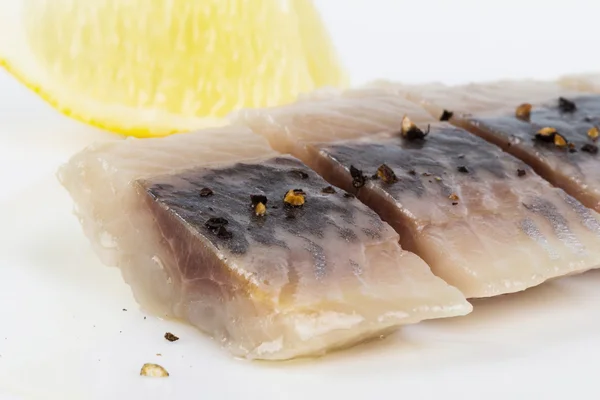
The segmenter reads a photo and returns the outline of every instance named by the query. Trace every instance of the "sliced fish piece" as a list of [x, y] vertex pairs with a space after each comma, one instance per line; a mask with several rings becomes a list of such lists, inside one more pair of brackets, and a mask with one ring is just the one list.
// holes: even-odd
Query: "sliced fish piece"
[[569, 95], [573, 93], [557, 82], [526, 80], [513, 81], [506, 80], [484, 83], [476, 83], [452, 86], [440, 84], [418, 85], [404, 85], [399, 83], [382, 81], [370, 85], [385, 88], [389, 91], [395, 91], [398, 95], [423, 106], [436, 119], [440, 119], [445, 111], [452, 114], [447, 119], [465, 114], [475, 114], [510, 107], [512, 112], [519, 105], [525, 103], [538, 103], [564, 95]]
[[234, 128], [227, 127], [218, 129], [209, 129], [194, 133], [179, 134], [159, 139], [141, 139], [131, 138], [95, 144], [76, 154], [57, 173], [59, 180], [69, 193], [74, 202], [74, 212], [97, 255], [105, 265], [120, 267], [125, 281], [131, 286], [138, 303], [160, 315], [170, 315], [170, 305], [176, 296], [161, 265], [152, 256], [155, 244], [161, 241], [160, 233], [156, 231], [152, 216], [147, 212], [136, 212], [141, 201], [132, 183], [136, 180], [202, 165], [278, 155], [268, 145], [265, 140], [240, 127]]
[[559, 79], [559, 84], [568, 89], [575, 91], [596, 93], [600, 93], [600, 74], [596, 73], [588, 73], [586, 74], [579, 74], [567, 75]]
[[[576, 91], [582, 89], [592, 90], [598, 76], [574, 76], [570, 82], [566, 78], [559, 83], [528, 81], [500, 82], [459, 86], [454, 87], [414, 88], [396, 85], [398, 92], [423, 106], [435, 116], [442, 114], [445, 108], [454, 111], [450, 122], [481, 137], [531, 165], [537, 173], [554, 185], [563, 189], [588, 207], [600, 212], [600, 174], [597, 142], [600, 125], [600, 96]], [[544, 130], [549, 134], [544, 136], [537, 133], [546, 127], [556, 131]]]
[[[600, 212], [600, 161], [597, 142], [600, 124], [600, 96], [589, 95], [569, 98], [559, 98], [532, 108], [529, 118], [524, 120], [506, 112], [488, 113], [464, 118], [460, 123], [468, 129], [518, 157], [530, 165], [542, 176], [554, 185], [563, 189], [588, 207]], [[575, 109], [567, 111], [573, 104]]]
[[530, 169], [526, 164], [464, 130], [445, 124], [432, 126], [425, 140], [408, 141], [399, 137], [372, 136], [359, 140], [307, 145], [310, 155], [309, 163], [330, 182], [355, 194], [399, 232], [403, 248], [414, 252], [423, 258], [437, 275], [458, 288], [468, 297], [487, 297], [524, 290], [552, 278], [585, 271], [600, 266], [600, 216], [561, 190], [553, 187]]
[[284, 106], [260, 109], [244, 109], [231, 114], [230, 118], [233, 123], [247, 126], [267, 139], [273, 148], [283, 153], [297, 153], [303, 149], [295, 147], [299, 141], [322, 141], [351, 139], [370, 134], [399, 131], [404, 115], [409, 114], [412, 121], [416, 123], [427, 123], [435, 120], [428, 112], [399, 95], [394, 87], [381, 86], [383, 87], [363, 87], [347, 90], [321, 90], [304, 96], [294, 103]]
[[[268, 110], [237, 115], [236, 123], [246, 123], [256, 132], [275, 142], [286, 143], [286, 149], [309, 165], [330, 182], [349, 191], [362, 183], [352, 175], [352, 166], [371, 178], [382, 165], [389, 166], [399, 181], [388, 186], [380, 180], [367, 179], [356, 194], [399, 232], [402, 246], [416, 253], [426, 260], [436, 274], [461, 290], [469, 297], [484, 297], [523, 290], [551, 278], [587, 270], [600, 264], [600, 251], [596, 249], [599, 238], [597, 213], [588, 210], [562, 190], [554, 188], [532, 171], [527, 165], [467, 131], [434, 121], [442, 116], [433, 114], [433, 118], [428, 118], [402, 101], [392, 100], [394, 96], [407, 98], [407, 86], [377, 82], [357, 96], [345, 99], [342, 115], [335, 103], [330, 111], [326, 102], [315, 102], [318, 106], [311, 106], [310, 101]], [[432, 123], [432, 130], [425, 140], [405, 143], [399, 136], [402, 129], [402, 117], [417, 115], [421, 132], [427, 131], [426, 123]], [[370, 100], [369, 93], [377, 93], [386, 99], [388, 106], [383, 112]], [[442, 90], [443, 84], [428, 85], [429, 90]], [[381, 126], [381, 135], [364, 127]], [[328, 114], [335, 115], [328, 124]], [[463, 165], [467, 173], [458, 170]], [[336, 130], [343, 124], [340, 135]]]
[[433, 274], [423, 260], [399, 246], [397, 233], [361, 202], [330, 185], [296, 158], [275, 154], [264, 139], [241, 127], [229, 127], [157, 139], [129, 140], [101, 144], [81, 152], [60, 170], [59, 177], [75, 201], [77, 213], [89, 238], [105, 263], [119, 267], [139, 302], [155, 312], [189, 322], [212, 336], [236, 356], [258, 359], [281, 359], [320, 354], [389, 332], [401, 325], [428, 319], [465, 315], [471, 311], [471, 306], [460, 292]]
[[[524, 103], [516, 103], [510, 110], [505, 107], [467, 114], [456, 114], [451, 122], [456, 125], [462, 127], [496, 145], [532, 166], [539, 175], [566, 191], [588, 207], [600, 212], [600, 161], [598, 153], [598, 129], [600, 125], [600, 96], [589, 94], [575, 94], [568, 92], [569, 97], [559, 96], [541, 103], [531, 103], [525, 117], [516, 115]], [[574, 109], [570, 111], [571, 104], [575, 105]]]

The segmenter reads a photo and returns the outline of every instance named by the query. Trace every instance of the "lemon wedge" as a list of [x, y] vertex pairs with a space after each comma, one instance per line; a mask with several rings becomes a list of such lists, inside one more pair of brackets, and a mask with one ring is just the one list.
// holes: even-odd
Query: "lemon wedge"
[[117, 133], [140, 137], [162, 136], [225, 123], [223, 117], [238, 108], [275, 106], [293, 101], [299, 94], [325, 86], [345, 87], [348, 80], [337, 58], [333, 44], [311, 0], [22, 0], [10, 2], [0, 17], [0, 63], [13, 75], [62, 113], [89, 124]]

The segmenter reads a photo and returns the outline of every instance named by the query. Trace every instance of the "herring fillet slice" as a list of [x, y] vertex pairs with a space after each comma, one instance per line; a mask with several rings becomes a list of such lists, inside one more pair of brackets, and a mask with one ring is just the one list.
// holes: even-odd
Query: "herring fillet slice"
[[[142, 139], [130, 138], [94, 144], [76, 154], [64, 165], [59, 168], [57, 175], [60, 182], [70, 195], [74, 203], [74, 212], [95, 252], [105, 265], [120, 267], [124, 279], [130, 286], [138, 302], [159, 315], [171, 315], [170, 306], [176, 295], [167, 283], [168, 277], [159, 263], [152, 259], [153, 246], [161, 240], [150, 214], [146, 212], [136, 212], [141, 200], [132, 185], [135, 180], [201, 165], [276, 155], [268, 146], [265, 140], [244, 129], [226, 127], [224, 128], [203, 130], [198, 133], [179, 134], [159, 139]], [[231, 142], [240, 147], [232, 148]]]
[[[560, 110], [558, 98], [536, 106], [532, 109], [529, 121], [523, 121], [505, 112], [487, 113], [464, 118], [461, 123], [474, 132], [494, 143], [528, 163], [542, 176], [554, 185], [563, 189], [588, 207], [600, 212], [600, 159], [598, 153], [598, 143], [587, 133], [600, 127], [600, 95], [584, 95], [577, 97], [569, 97], [577, 106], [576, 111], [565, 113]], [[568, 142], [567, 146], [560, 146], [535, 139], [537, 133], [544, 128], [553, 128]]]
[[371, 83], [371, 87], [379, 87], [394, 91], [399, 95], [424, 107], [435, 119], [439, 119], [444, 110], [452, 112], [455, 118], [465, 114], [473, 114], [510, 107], [512, 111], [519, 105], [525, 103], [538, 103], [564, 95], [569, 95], [573, 92], [556, 82], [531, 80], [502, 80], [490, 82], [450, 86], [442, 84], [416, 85], [407, 85], [386, 81]]
[[576, 74], [566, 75], [558, 79], [560, 85], [568, 89], [575, 91], [595, 93], [600, 93], [600, 74], [596, 73], [585, 73], [581, 74]]
[[[246, 124], [256, 132], [269, 138], [276, 148], [288, 149], [331, 182], [347, 190], [352, 190], [351, 165], [371, 176], [382, 163], [391, 166], [400, 181], [388, 187], [370, 179], [357, 195], [399, 231], [403, 247], [414, 251], [428, 262], [434, 272], [464, 292], [467, 297], [485, 297], [522, 290], [554, 277], [587, 270], [600, 265], [600, 251], [596, 250], [600, 232], [598, 216], [561, 190], [553, 188], [522, 162], [472, 134], [446, 124], [435, 125], [431, 135], [422, 143], [405, 144], [394, 132], [400, 132], [402, 115], [412, 116], [415, 107], [393, 97], [402, 97], [401, 85], [390, 85], [380, 82], [367, 90], [354, 92], [355, 96], [343, 100], [343, 111], [334, 97], [331, 113], [326, 103], [320, 100], [311, 105], [309, 101], [271, 109], [244, 111], [233, 116], [235, 123]], [[440, 116], [426, 118], [419, 108], [417, 120], [430, 123]], [[381, 119], [377, 107], [383, 100], [386, 106]], [[461, 165], [470, 170], [466, 175], [457, 171]], [[459, 199], [455, 206], [450, 196], [455, 193]], [[377, 129], [364, 129], [375, 126], [386, 134], [376, 135]], [[518, 176], [518, 170], [524, 170], [526, 177]], [[331, 124], [327, 122], [328, 113], [333, 115]], [[373, 95], [378, 101], [370, 102]], [[339, 125], [342, 133], [337, 135]], [[442, 87], [434, 84], [430, 88]]]
[[[592, 91], [593, 80], [589, 82], [582, 78], [570, 81], [564, 80], [561, 84], [550, 82], [502, 82], [430, 89], [407, 91], [406, 96], [421, 103], [434, 115], [440, 114], [440, 110], [447, 107], [456, 111], [451, 123], [460, 126], [496, 145], [529, 164], [545, 179], [566, 191], [588, 207], [600, 212], [600, 173], [596, 139], [588, 135], [589, 130], [600, 126], [600, 95], [574, 91], [583, 87]], [[546, 127], [556, 129], [574, 148], [556, 146], [552, 143], [544, 143], [534, 139], [539, 130]], [[533, 107], [527, 121], [515, 116], [516, 109], [523, 103], [530, 103]], [[576, 110], [566, 112], [560, 108], [560, 98], [576, 103]]]
[[[119, 267], [139, 303], [159, 314], [182, 319], [208, 333], [235, 355], [255, 359], [284, 359], [319, 354], [388, 332], [398, 326], [427, 319], [464, 315], [471, 311], [471, 306], [460, 292], [432, 274], [427, 265], [417, 256], [401, 249], [396, 232], [373, 212], [356, 199], [347, 197], [339, 188], [336, 193], [322, 192], [327, 183], [297, 159], [274, 153], [262, 138], [241, 127], [227, 127], [158, 139], [128, 140], [99, 144], [79, 153], [59, 171], [59, 178], [75, 201], [77, 214], [87, 234], [104, 263]], [[287, 189], [303, 189], [306, 201], [302, 207], [287, 207], [283, 201]], [[250, 194], [267, 196], [266, 216], [258, 217], [252, 207]], [[210, 195], [200, 196], [203, 188], [211, 188]]]
[[229, 117], [232, 123], [247, 126], [267, 139], [274, 149], [283, 153], [297, 153], [303, 149], [296, 146], [299, 141], [312, 142], [351, 139], [383, 132], [395, 132], [399, 130], [403, 116], [409, 113], [412, 121], [418, 124], [431, 122], [435, 120], [426, 110], [397, 94], [393, 87], [365, 87], [346, 90], [324, 89], [305, 95], [294, 103], [285, 106], [257, 109], [243, 109], [233, 113]]
[[[310, 145], [315, 169], [334, 184], [354, 193], [400, 233], [401, 243], [404, 248], [421, 256], [430, 266], [435, 274], [462, 291], [467, 298], [486, 297], [520, 291], [539, 284], [549, 279], [600, 267], [600, 216], [585, 207], [561, 190], [554, 188], [519, 160], [502, 152], [496, 147], [460, 129], [445, 124], [433, 126], [424, 143], [408, 143], [399, 137], [373, 136], [359, 140]], [[351, 171], [352, 166], [366, 176], [374, 176], [382, 164], [392, 170], [399, 181], [388, 183], [380, 178], [367, 180], [363, 187], [356, 189]]]

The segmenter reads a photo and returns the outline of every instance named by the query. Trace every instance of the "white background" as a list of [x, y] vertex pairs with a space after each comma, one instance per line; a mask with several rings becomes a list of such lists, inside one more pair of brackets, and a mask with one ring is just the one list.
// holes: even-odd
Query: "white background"
[[[110, 136], [62, 117], [0, 71], [0, 341], [0, 398], [81, 399], [273, 399], [458, 398], [465, 399], [600, 398], [600, 389], [596, 384], [600, 361], [600, 272], [595, 272], [550, 283], [520, 294], [477, 302], [473, 314], [461, 319], [428, 322], [405, 329], [388, 339], [314, 361], [279, 364], [250, 364], [232, 359], [202, 335], [188, 327], [148, 316], [136, 305], [116, 270], [99, 265], [70, 212], [70, 200], [58, 187], [53, 175], [57, 166], [86, 144]], [[441, 81], [451, 83], [507, 78], [552, 78], [561, 74], [600, 70], [598, 17], [600, 9], [593, 1], [548, 2], [536, 1], [451, 1], [317, 0], [355, 85], [380, 77], [411, 82]], [[143, 362], [160, 362], [173, 374], [166, 380], [141, 379], [137, 374]], [[169, 344], [161, 336], [171, 330], [183, 339]]]

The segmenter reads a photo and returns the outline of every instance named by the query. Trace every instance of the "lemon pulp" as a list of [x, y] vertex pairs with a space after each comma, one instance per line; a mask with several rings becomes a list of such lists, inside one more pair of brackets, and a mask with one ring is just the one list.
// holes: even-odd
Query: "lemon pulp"
[[0, 18], [0, 62], [15, 76], [61, 112], [82, 121], [114, 132], [141, 137], [160, 136], [224, 123], [223, 117], [233, 110], [245, 107], [261, 107], [279, 105], [293, 100], [301, 93], [325, 86], [344, 87], [348, 82], [337, 58], [333, 45], [316, 9], [310, 0], [24, 0], [12, 6], [10, 11]]

